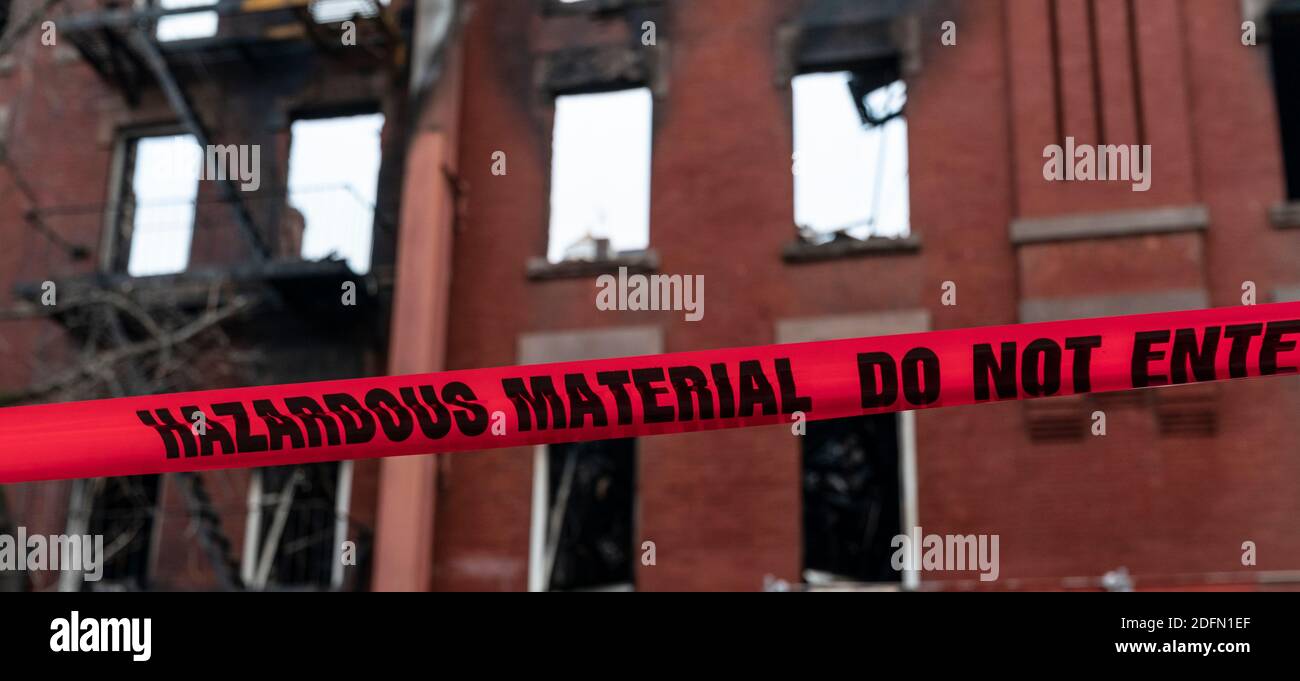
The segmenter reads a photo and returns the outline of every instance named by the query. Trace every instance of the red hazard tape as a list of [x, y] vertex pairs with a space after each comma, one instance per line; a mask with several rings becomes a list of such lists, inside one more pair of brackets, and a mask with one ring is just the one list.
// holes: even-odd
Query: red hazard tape
[[638, 357], [208, 391], [0, 409], [0, 483], [276, 465], [493, 448], [788, 423], [804, 415], [809, 421], [904, 410], [1295, 373], [1300, 365], [1300, 302], [943, 331], [894, 336], [680, 353]]

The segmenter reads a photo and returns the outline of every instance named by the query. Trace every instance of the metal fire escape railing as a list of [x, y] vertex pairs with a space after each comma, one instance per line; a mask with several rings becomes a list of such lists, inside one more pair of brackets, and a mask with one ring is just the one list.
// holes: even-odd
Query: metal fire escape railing
[[[212, 4], [170, 9], [158, 7], [79, 10], [76, 0], [68, 0], [75, 12], [58, 20], [59, 30], [103, 80], [118, 88], [131, 106], [139, 100], [139, 88], [146, 77], [154, 80], [183, 127], [204, 150], [218, 142], [200, 114], [177, 70], [177, 64], [192, 64], [225, 49], [247, 59], [257, 45], [300, 44], [337, 52], [344, 46], [342, 17], [328, 26], [312, 18], [318, 7], [332, 7], [332, 0], [218, 0]], [[356, 20], [350, 28], [354, 44], [380, 60], [404, 58], [400, 35], [390, 9], [376, 0], [348, 0], [342, 5], [357, 12], [346, 16]], [[255, 260], [269, 260], [273, 250], [234, 178], [218, 173], [220, 198], [229, 205], [236, 223]], [[216, 14], [219, 29], [207, 38], [170, 40], [161, 44], [157, 34], [160, 20], [202, 14]]]
[[[186, 130], [204, 150], [216, 141], [187, 91], [185, 83], [207, 69], [208, 60], [233, 56], [256, 68], [262, 57], [279, 55], [287, 48], [298, 53], [325, 50], [351, 59], [368, 54], [393, 67], [405, 61], [405, 46], [392, 9], [381, 0], [215, 0], [212, 4], [170, 9], [156, 6], [125, 8], [98, 0], [41, 0], [41, 5], [17, 21], [0, 39], [0, 56], [6, 53], [25, 35], [51, 16], [51, 11], [61, 6], [67, 13], [56, 18], [60, 39], [66, 39], [92, 68], [133, 106], [139, 101], [139, 88], [146, 79], [153, 80]], [[255, 263], [274, 257], [277, 225], [258, 225], [268, 217], [250, 208], [249, 199], [262, 197], [239, 191], [238, 180], [216, 172], [220, 200], [231, 213]], [[21, 168], [0, 141], [0, 162], [27, 204], [25, 218], [33, 230], [73, 261], [87, 261], [95, 250], [82, 239], [70, 237], [49, 223], [47, 213]], [[219, 28], [209, 37], [159, 41], [157, 32], [159, 20], [201, 13], [217, 14]], [[353, 32], [351, 41], [343, 38], [345, 31]], [[360, 51], [343, 48], [354, 44]]]
[[[226, 471], [170, 476], [184, 497], [185, 509], [177, 513], [163, 504], [163, 476], [137, 476], [74, 481], [66, 533], [103, 536], [103, 552], [98, 557], [99, 581], [86, 582], [77, 566], [51, 575], [32, 575], [32, 580], [0, 580], [0, 592], [33, 589], [133, 591], [194, 585], [190, 582], [176, 583], [174, 573], [155, 573], [158, 537], [194, 536], [211, 569], [207, 576], [190, 573], [182, 579], [198, 579], [221, 590], [293, 591], [364, 591], [369, 581], [373, 539], [373, 529], [350, 514], [346, 502], [351, 493], [340, 464], [299, 465], [256, 470], [246, 505], [212, 500], [207, 488], [231, 490], [232, 474]], [[222, 530], [222, 520], [243, 528], [243, 571], [234, 557], [234, 547]], [[18, 491], [17, 513], [45, 500], [30, 488]]]
[[[159, 276], [153, 285], [117, 284], [113, 275], [97, 274], [67, 290], [60, 281], [58, 309], [42, 309], [33, 302], [0, 312], [0, 318], [54, 317], [83, 344], [82, 365], [54, 374], [46, 389], [0, 396], [0, 402], [103, 397], [186, 387], [185, 367], [196, 358], [219, 354], [226, 365], [249, 361], [245, 353], [233, 352], [223, 326], [262, 304], [241, 282], [250, 277], [274, 298], [292, 296], [299, 280], [321, 281], [354, 276], [342, 262], [269, 262], [272, 252], [234, 180], [221, 180], [220, 203], [232, 212], [256, 262], [219, 272], [188, 272], [183, 282]], [[322, 39], [322, 28], [310, 19], [311, 0], [221, 0], [213, 5], [178, 9], [102, 9], [75, 13], [58, 20], [60, 38], [66, 37], [106, 82], [119, 87], [130, 105], [138, 101], [134, 91], [146, 75], [153, 79], [188, 133], [204, 148], [213, 143], [212, 132], [199, 115], [177, 71], [174, 52], [185, 48], [189, 58], [203, 54], [203, 40], [187, 41], [188, 47], [159, 43], [154, 30], [161, 17], [214, 10], [222, 19], [260, 13], [287, 12], [306, 28], [297, 36], [320, 48], [338, 36]], [[198, 475], [178, 478], [195, 536], [223, 589], [246, 588], [221, 521], [229, 513], [219, 513]], [[0, 161], [28, 204], [27, 219], [32, 228], [70, 261], [67, 274], [89, 273], [92, 249], [51, 226], [69, 214], [42, 207], [21, 170], [0, 144]], [[376, 39], [397, 59], [403, 58], [395, 25], [387, 8], [375, 3], [369, 21], [371, 32], [357, 40], [374, 54]], [[43, 0], [41, 6], [14, 25], [0, 42], [1, 55], [42, 20], [60, 0]], [[234, 52], [243, 53], [248, 41], [272, 41], [255, 26], [254, 35], [234, 36]], [[261, 587], [276, 580], [265, 569], [258, 571]], [[129, 512], [155, 514], [156, 507], [131, 508]], [[318, 552], [313, 543], [297, 540], [309, 554]], [[203, 211], [196, 206], [195, 227], [203, 223]], [[95, 222], [105, 213], [95, 209], [86, 216]], [[230, 40], [218, 39], [212, 45], [231, 45]], [[359, 529], [361, 539], [368, 542], [366, 528]], [[94, 230], [77, 229], [83, 237]], [[30, 291], [20, 296], [35, 301]], [[197, 285], [202, 295], [191, 295]]]
[[[211, 145], [211, 134], [200, 119], [185, 91], [173, 75], [157, 46], [148, 22], [142, 20], [129, 32], [129, 40], [141, 55], [162, 89], [170, 105], [182, 122], [183, 127], [193, 136], [201, 148], [206, 149]], [[223, 199], [229, 201], [240, 229], [257, 260], [264, 260], [270, 257], [270, 250], [258, 229], [237, 185], [237, 180], [221, 172], [218, 180]]]

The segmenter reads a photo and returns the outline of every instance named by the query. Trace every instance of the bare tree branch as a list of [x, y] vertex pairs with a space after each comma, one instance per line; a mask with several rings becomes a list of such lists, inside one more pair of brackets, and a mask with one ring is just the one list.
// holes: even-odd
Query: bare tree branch
[[120, 362], [152, 353], [158, 352], [164, 348], [181, 344], [241, 313], [253, 306], [256, 302], [246, 297], [242, 297], [221, 308], [206, 312], [192, 322], [172, 332], [164, 332], [159, 336], [95, 354], [79, 366], [65, 371], [54, 378], [31, 388], [12, 394], [0, 396], [0, 405], [10, 405], [35, 399], [69, 386], [89, 376], [103, 376]]

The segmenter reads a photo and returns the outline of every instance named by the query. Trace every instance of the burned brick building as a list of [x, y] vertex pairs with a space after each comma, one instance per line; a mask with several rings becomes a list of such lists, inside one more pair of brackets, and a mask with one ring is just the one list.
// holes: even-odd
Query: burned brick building
[[[426, 296], [431, 309], [447, 308], [446, 339], [393, 358], [420, 357], [418, 368], [468, 368], [1241, 304], [1245, 282], [1262, 303], [1300, 296], [1300, 236], [1292, 216], [1296, 123], [1295, 2], [1068, 0], [925, 2], [786, 0], [479, 1], [471, 4], [442, 109], [416, 133], [408, 153], [404, 220], [445, 230], [419, 254], [402, 248], [400, 260], [449, 265], [450, 282], [432, 268], [398, 268], [397, 297]], [[1294, 581], [1300, 567], [1297, 414], [1300, 386], [1290, 378], [940, 410], [812, 424], [802, 439], [779, 426], [385, 462], [413, 475], [380, 493], [383, 504], [415, 510], [395, 551], [403, 569], [389, 574], [381, 540], [376, 586], [419, 589], [758, 589], [786, 584], [900, 584], [889, 563], [891, 537], [918, 525], [927, 533], [1001, 535], [1001, 574], [993, 588], [1101, 588], [1126, 572], [1137, 588]], [[627, 271], [704, 276], [704, 319], [688, 322], [679, 311], [602, 311], [594, 304], [596, 275]], [[1145, 192], [1126, 182], [1049, 182], [1044, 179], [1044, 149], [1066, 141], [1151, 146], [1151, 183]], [[988, 588], [969, 572], [908, 575], [908, 588]], [[417, 197], [442, 167], [456, 167], [457, 184]], [[1258, 565], [1242, 566], [1242, 546], [1259, 546]], [[1098, 410], [1108, 417], [1105, 437], [1089, 430]], [[1256, 45], [1242, 44], [1246, 20], [1258, 26]]]
[[[1300, 299], [1300, 58], [1300, 5], [1290, 0], [514, 0], [420, 1], [348, 11], [360, 49], [341, 49], [344, 15], [321, 16], [322, 3], [219, 1], [214, 35], [162, 41], [158, 24], [174, 9], [66, 7], [55, 46], [42, 45], [37, 25], [0, 62], [5, 151], [2, 277], [10, 299], [0, 386], [14, 400], [47, 401], [199, 387], [496, 366], [824, 339]], [[5, 487], [6, 521], [53, 531], [79, 521], [100, 528], [119, 506], [150, 509], [149, 542], [128, 544], [143, 588], [359, 588], [425, 590], [876, 588], [1271, 588], [1300, 582], [1299, 381], [1290, 377], [811, 422], [802, 438], [783, 426], [270, 470], [231, 471], [124, 486], [101, 480]], [[192, 135], [197, 144], [261, 144], [263, 176], [255, 192], [208, 179], [197, 182], [188, 258], [168, 272], [131, 268], [133, 158], [140, 158], [139, 129]], [[295, 122], [383, 114], [372, 224], [361, 247], [310, 250], [311, 202], [294, 198]], [[891, 538], [919, 527], [928, 533], [1000, 536], [1000, 578], [989, 585], [970, 572], [902, 574], [890, 566]], [[603, 310], [595, 304], [597, 276], [623, 272], [704, 277], [703, 317], [688, 320], [682, 311]], [[1121, 146], [1146, 160], [1142, 181], [1052, 181], [1043, 163], [1050, 146]], [[335, 568], [342, 540], [373, 547], [358, 567]], [[56, 283], [60, 303], [42, 306], [45, 282]], [[7, 30], [15, 32], [25, 12], [16, 3]], [[350, 282], [357, 304], [339, 303]], [[1242, 563], [1247, 541], [1259, 558]]]
[[[154, 2], [9, 2], [0, 71], [4, 205], [0, 231], [3, 236], [0, 402], [9, 405], [383, 373], [404, 147], [412, 6], [406, 3], [274, 1]], [[375, 465], [346, 463], [291, 468], [24, 484], [4, 488], [0, 516], [7, 530], [105, 534], [109, 548], [104, 580], [91, 588], [355, 588], [367, 585], [374, 525]], [[33, 573], [28, 588], [47, 589], [78, 584]], [[357, 557], [345, 575], [338, 552], [350, 540]]]

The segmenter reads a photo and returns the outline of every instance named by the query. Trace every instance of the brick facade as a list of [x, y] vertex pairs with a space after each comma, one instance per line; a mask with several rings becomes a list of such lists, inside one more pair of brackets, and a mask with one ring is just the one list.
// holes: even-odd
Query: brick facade
[[[363, 342], [294, 326], [275, 346], [287, 380], [499, 366], [562, 351], [595, 352], [611, 331], [646, 331], [668, 352], [913, 328], [947, 329], [1045, 319], [1240, 304], [1243, 281], [1255, 282], [1260, 303], [1300, 293], [1300, 230], [1269, 216], [1286, 213], [1286, 183], [1269, 45], [1242, 46], [1243, 3], [1233, 0], [988, 0], [860, 3], [831, 0], [590, 0], [599, 11], [542, 0], [468, 0], [445, 48], [432, 90], [408, 94], [403, 73], [337, 67], [311, 58], [277, 70], [237, 65], [193, 84], [196, 107], [222, 139], [264, 144], [275, 186], [285, 183], [289, 118], [304, 108], [370, 102], [387, 114], [379, 210], [395, 223], [375, 245], [376, 317]], [[927, 532], [1001, 535], [1001, 588], [1093, 588], [1102, 574], [1124, 566], [1145, 585], [1252, 584], [1300, 568], [1300, 420], [1300, 380], [1289, 378], [947, 409], [915, 413], [916, 521]], [[802, 580], [801, 445], [784, 426], [642, 438], [636, 444], [635, 545], [655, 541], [657, 564], [634, 567], [637, 590], [755, 590], [774, 580]], [[661, 273], [705, 276], [705, 318], [687, 323], [680, 312], [604, 312], [594, 306], [594, 276], [538, 276], [528, 263], [546, 255], [553, 96], [557, 90], [639, 78], [654, 94], [650, 249]], [[908, 88], [911, 237], [905, 246], [789, 258], [794, 241], [791, 78], [813, 47], [819, 61], [858, 56], [870, 39], [896, 50]], [[535, 453], [518, 449], [357, 463], [353, 487], [353, 519], [376, 530], [375, 589], [520, 590], [528, 589]], [[3, 142], [42, 206], [102, 206], [110, 200], [116, 139], [132, 126], [176, 121], [156, 87], [132, 108], [66, 45], [43, 47], [33, 33], [0, 63]], [[0, 302], [17, 303], [16, 285], [96, 272], [97, 260], [71, 261], [29, 225], [27, 199], [7, 176], [0, 190]], [[1043, 149], [1067, 137], [1082, 143], [1152, 145], [1152, 188], [1135, 193], [1126, 182], [1046, 182]], [[58, 331], [40, 320], [0, 321], [0, 393], [29, 385], [68, 357]], [[211, 588], [214, 583], [170, 479], [163, 487], [157, 588]], [[6, 487], [31, 531], [57, 532], [65, 525], [70, 482]], [[204, 475], [239, 557], [249, 475], [234, 471]], [[248, 257], [229, 224], [196, 234], [191, 261], [197, 266], [237, 265]], [[61, 236], [97, 251], [105, 221], [95, 215], [51, 223]], [[978, 587], [967, 575], [926, 575], [925, 588]], [[1088, 436], [1089, 414], [1107, 413], [1107, 436]], [[1240, 565], [1244, 541], [1258, 545], [1258, 566]], [[413, 2], [417, 37], [433, 2]], [[945, 20], [956, 22], [957, 45], [939, 42]], [[642, 45], [642, 21], [655, 21], [657, 44]], [[941, 304], [944, 282], [957, 284], [957, 306]], [[506, 176], [491, 172], [498, 150], [509, 158]]]
[[[460, 168], [468, 191], [454, 249], [447, 367], [464, 368], [510, 364], [523, 335], [647, 324], [661, 328], [667, 352], [773, 342], [779, 323], [795, 318], [922, 310], [934, 329], [1014, 323], [1029, 309], [1123, 312], [1126, 300], [1152, 310], [1180, 308], [1188, 299], [1218, 306], [1239, 304], [1242, 281], [1255, 281], [1262, 300], [1300, 279], [1300, 233], [1272, 227], [1268, 209], [1285, 198], [1267, 48], [1240, 44], [1240, 3], [1009, 0], [1004, 2], [932, 3], [919, 14], [915, 66], [907, 72], [912, 224], [920, 249], [795, 264], [780, 257], [793, 235], [789, 66], [781, 37], [805, 8], [827, 3], [733, 0], [649, 3], [652, 13], [544, 18], [532, 3], [479, 0], [466, 29]], [[1296, 413], [1300, 386], [1288, 379], [1220, 385], [1204, 397], [1193, 387], [1154, 391], [1120, 404], [1091, 398], [1052, 399], [1084, 424], [1096, 408], [1108, 412], [1108, 435], [1061, 441], [1032, 441], [1033, 406], [1005, 403], [917, 413], [919, 523], [927, 532], [1001, 534], [1004, 586], [1067, 587], [1066, 577], [1096, 577], [1124, 565], [1140, 579], [1205, 580], [1208, 573], [1241, 572], [1241, 542], [1260, 546], [1259, 571], [1294, 569], [1300, 561], [1300, 544], [1289, 528], [1300, 507]], [[692, 324], [669, 312], [600, 312], [593, 306], [593, 278], [534, 281], [524, 275], [527, 259], [546, 253], [550, 106], [533, 74], [559, 47], [639, 46], [639, 20], [648, 15], [657, 21], [655, 96], [650, 244], [664, 273], [703, 274], [708, 284], [706, 317]], [[637, 589], [758, 589], [768, 576], [797, 582], [801, 565], [799, 446], [784, 428], [646, 438], [638, 442], [637, 539], [657, 542], [657, 565], [636, 567]], [[435, 524], [433, 589], [523, 589], [527, 572], [532, 453], [512, 450], [450, 455], [442, 466]], [[1049, 183], [1042, 180], [1042, 149], [1069, 134], [1080, 141], [1153, 145], [1152, 189], [1133, 193], [1127, 183]], [[1088, 215], [1129, 212], [1116, 231], [1013, 244], [1012, 221]], [[1182, 394], [1209, 401], [1217, 429], [1213, 436], [1161, 433], [1162, 413]], [[1147, 230], [1149, 212], [1188, 205], [1206, 210], [1209, 224]], [[957, 21], [958, 45], [940, 46], [940, 22]], [[958, 284], [958, 305], [939, 303], [944, 281]], [[508, 154], [508, 176], [491, 174], [491, 154]]]

